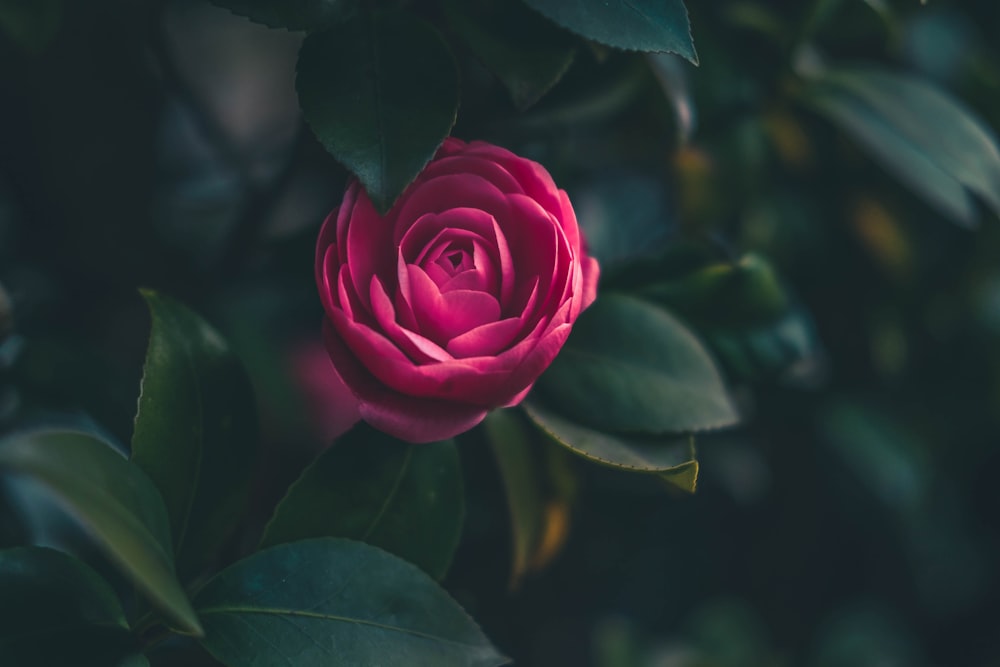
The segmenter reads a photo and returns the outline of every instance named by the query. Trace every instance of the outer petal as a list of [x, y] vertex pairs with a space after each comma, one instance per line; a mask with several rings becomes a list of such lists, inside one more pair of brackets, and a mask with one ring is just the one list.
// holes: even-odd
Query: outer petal
[[329, 322], [324, 322], [324, 334], [326, 347], [335, 368], [348, 387], [358, 399], [358, 408], [361, 418], [376, 428], [408, 442], [421, 443], [449, 438], [472, 428], [486, 416], [488, 410], [483, 407], [453, 402], [412, 397], [394, 391], [379, 382], [359, 364], [353, 353], [348, 349]]

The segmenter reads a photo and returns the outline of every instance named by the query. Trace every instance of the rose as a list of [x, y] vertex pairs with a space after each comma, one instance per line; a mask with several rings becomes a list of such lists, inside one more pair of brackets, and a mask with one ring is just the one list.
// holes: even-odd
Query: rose
[[361, 418], [382, 431], [414, 443], [448, 438], [476, 426], [491, 408], [518, 404], [562, 347], [578, 314], [594, 300], [599, 266], [586, 252], [569, 199], [541, 165], [490, 144], [449, 139], [386, 215], [381, 217], [356, 179], [348, 186], [342, 205], [325, 220], [319, 236], [316, 255], [316, 278], [326, 315], [324, 328], [327, 350], [339, 375], [358, 399]]

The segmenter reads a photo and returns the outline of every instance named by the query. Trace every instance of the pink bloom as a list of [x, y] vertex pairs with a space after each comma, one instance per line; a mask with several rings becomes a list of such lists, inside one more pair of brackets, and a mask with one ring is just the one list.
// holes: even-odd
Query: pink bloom
[[449, 438], [478, 424], [492, 408], [518, 404], [562, 347], [578, 314], [594, 300], [599, 269], [595, 260], [587, 255], [570, 202], [542, 166], [489, 143], [449, 139], [384, 218], [378, 214], [358, 181], [350, 183], [341, 206], [324, 221], [317, 244], [316, 278], [326, 315], [324, 326], [326, 346], [338, 374], [358, 399], [361, 418], [382, 431], [414, 443]]

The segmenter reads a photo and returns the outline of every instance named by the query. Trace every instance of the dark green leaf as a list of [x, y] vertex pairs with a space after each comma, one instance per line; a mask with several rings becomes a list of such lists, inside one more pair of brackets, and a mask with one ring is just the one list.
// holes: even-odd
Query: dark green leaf
[[617, 48], [653, 52], [675, 52], [697, 65], [697, 57], [691, 37], [688, 15], [682, 0], [526, 0], [527, 4], [560, 25], [589, 39]]
[[418, 566], [438, 580], [446, 573], [459, 539], [464, 513], [464, 500], [460, 465], [455, 444], [451, 440], [415, 446], [395, 439], [360, 423], [333, 446], [323, 452], [291, 487], [265, 530], [262, 547], [313, 537], [343, 537], [376, 545]]
[[168, 520], [163, 503], [155, 487], [142, 471], [91, 435], [74, 432], [37, 431], [16, 434], [0, 442], [0, 470], [25, 475], [45, 485], [90, 532], [118, 566], [144, 593], [174, 626], [185, 632], [198, 634], [202, 629], [174, 572]]
[[955, 222], [970, 226], [977, 222], [977, 215], [969, 193], [978, 195], [1000, 216], [1000, 152], [994, 132], [965, 106], [931, 83], [912, 76], [871, 68], [826, 72], [814, 78], [803, 94], [803, 100], [852, 135], [892, 173]]
[[570, 419], [601, 430], [625, 433], [672, 434], [725, 427], [737, 423], [738, 417], [712, 359], [699, 340], [672, 315], [650, 303], [624, 295], [612, 294], [600, 298], [580, 316], [566, 345], [535, 387], [540, 398]]
[[256, 432], [254, 399], [245, 371], [219, 334], [192, 311], [175, 301], [151, 291], [143, 291], [153, 319], [132, 443], [132, 461], [151, 478], [162, 495], [170, 518], [178, 569], [182, 575], [197, 572], [230, 535], [245, 502], [253, 469]]
[[516, 107], [522, 111], [531, 106], [556, 84], [572, 63], [576, 50], [576, 43], [572, 36], [556, 27], [527, 8], [518, 0], [486, 0], [479, 2], [464, 0], [445, 0], [445, 11], [449, 22], [467, 45], [476, 55], [500, 80], [509, 91]]
[[568, 420], [537, 401], [525, 405], [527, 413], [536, 424], [556, 441], [571, 451], [592, 461], [611, 467], [629, 471], [656, 474], [670, 484], [688, 492], [694, 492], [697, 480], [698, 468], [693, 438], [689, 436], [664, 439], [636, 438], [609, 434], [594, 430]]
[[508, 662], [492, 646], [472, 619], [438, 585], [418, 568], [373, 546], [336, 538], [320, 538], [271, 547], [233, 565], [209, 582], [195, 600], [206, 629], [202, 644], [219, 660], [230, 667], [327, 667], [331, 665], [405, 665], [409, 667], [490, 667]]
[[0, 664], [21, 667], [123, 667], [134, 658], [135, 645], [126, 623], [120, 602], [107, 582], [81, 561], [62, 552], [40, 547], [21, 547], [0, 552], [0, 653]]
[[324, 147], [358, 177], [378, 209], [384, 213], [433, 156], [455, 122], [459, 98], [457, 68], [449, 48], [434, 29], [422, 20], [397, 13], [377, 18], [364, 16], [307, 37], [300, 51], [296, 84], [304, 116]]
[[273, 28], [286, 28], [294, 30], [317, 30], [351, 18], [357, 13], [359, 0], [211, 0], [214, 4], [228, 9], [236, 14]]

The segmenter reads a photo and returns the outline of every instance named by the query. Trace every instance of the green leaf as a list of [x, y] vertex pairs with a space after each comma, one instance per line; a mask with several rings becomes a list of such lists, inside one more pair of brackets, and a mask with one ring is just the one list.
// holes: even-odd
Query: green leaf
[[576, 40], [568, 33], [557, 28], [517, 0], [483, 0], [477, 3], [466, 0], [445, 0], [444, 7], [448, 22], [483, 64], [498, 77], [510, 93], [515, 106], [521, 111], [530, 107], [555, 85], [571, 65], [576, 52]]
[[675, 312], [696, 322], [721, 325], [750, 324], [769, 321], [783, 314], [789, 306], [788, 296], [771, 264], [759, 255], [749, 254], [733, 262], [712, 262], [682, 277], [653, 283], [637, 290], [638, 295], [671, 308]]
[[142, 471], [93, 436], [79, 432], [36, 431], [15, 434], [0, 442], [0, 471], [25, 475], [46, 486], [91, 533], [116, 564], [156, 606], [173, 626], [186, 633], [200, 634], [201, 627], [175, 574], [170, 549], [170, 534], [166, 511], [156, 488]]
[[967, 226], [976, 224], [978, 216], [969, 193], [977, 195], [1000, 216], [1000, 152], [994, 132], [970, 110], [948, 94], [931, 83], [915, 77], [874, 68], [827, 71], [815, 77], [803, 92], [803, 100], [851, 135], [892, 173], [942, 213], [958, 223]]
[[536, 396], [570, 419], [600, 430], [624, 433], [673, 434], [725, 427], [737, 422], [738, 418], [713, 360], [699, 340], [676, 318], [653, 304], [620, 294], [611, 294], [600, 298], [581, 315], [563, 349], [536, 385]]
[[568, 453], [529, 425], [519, 409], [498, 409], [491, 411], [484, 422], [486, 436], [498, 465], [499, 472], [505, 491], [511, 524], [512, 552], [510, 590], [516, 589], [525, 575], [542, 569], [561, 552], [568, 538], [572, 506], [576, 496], [578, 481]]
[[326, 667], [330, 665], [406, 665], [410, 667], [491, 667], [509, 662], [492, 646], [472, 619], [431, 579], [418, 568], [370, 545], [336, 538], [320, 538], [273, 547], [257, 553], [229, 567], [208, 583], [195, 600], [206, 629], [202, 645], [228, 667], [264, 667], [292, 665], [299, 667]]
[[459, 540], [464, 512], [464, 497], [457, 449], [451, 440], [415, 446], [395, 439], [363, 424], [359, 425], [320, 455], [292, 486], [277, 508], [265, 531], [262, 547], [313, 537], [343, 537], [378, 546], [418, 566], [437, 580], [446, 574]]
[[153, 319], [132, 443], [132, 461], [148, 475], [160, 491], [169, 515], [179, 573], [183, 575], [195, 573], [213, 556], [233, 530], [248, 495], [253, 469], [256, 437], [255, 408], [251, 387], [241, 364], [218, 333], [184, 305], [152, 291], [143, 291]]
[[0, 653], [0, 664], [21, 667], [93, 667], [124, 666], [135, 659], [135, 641], [128, 629], [120, 602], [108, 583], [84, 563], [62, 552], [42, 547], [20, 547], [0, 552]]
[[211, 0], [214, 4], [227, 9], [238, 15], [246, 17], [255, 22], [274, 28], [285, 28], [293, 30], [317, 30], [348, 19], [357, 14], [359, 0]]
[[630, 50], [677, 53], [697, 65], [697, 57], [691, 35], [688, 14], [682, 0], [526, 0], [526, 3], [556, 23], [584, 37], [612, 47]]
[[557, 442], [579, 456], [603, 465], [627, 471], [655, 474], [671, 485], [688, 492], [694, 492], [698, 473], [698, 467], [693, 437], [689, 436], [668, 438], [637, 438], [600, 432], [570, 421], [537, 401], [532, 401], [525, 404], [526, 413], [540, 428]]
[[487, 417], [484, 423], [486, 433], [498, 465], [501, 479], [505, 490], [511, 523], [512, 549], [513, 554], [511, 569], [510, 584], [513, 589], [529, 570], [531, 563], [539, 549], [544, 534], [544, 501], [541, 477], [530, 437], [521, 423], [511, 410], [493, 410]]
[[401, 14], [390, 14], [379, 17], [362, 16], [323, 32], [308, 35], [300, 51], [296, 84], [304, 116], [323, 146], [360, 180], [377, 208], [384, 214], [432, 157], [455, 123], [459, 99], [457, 66], [449, 48], [436, 31], [424, 21]]

